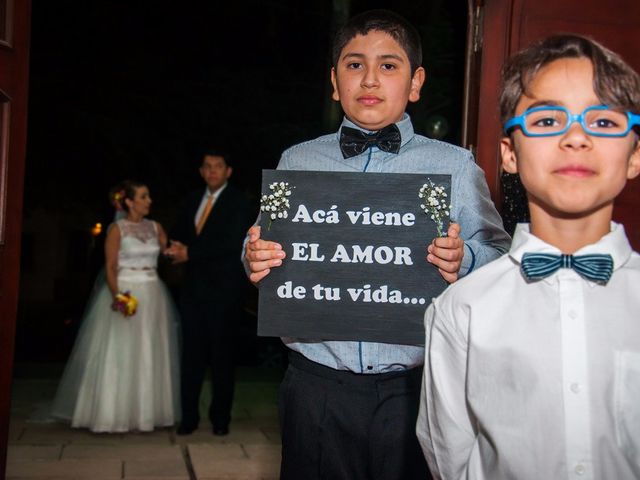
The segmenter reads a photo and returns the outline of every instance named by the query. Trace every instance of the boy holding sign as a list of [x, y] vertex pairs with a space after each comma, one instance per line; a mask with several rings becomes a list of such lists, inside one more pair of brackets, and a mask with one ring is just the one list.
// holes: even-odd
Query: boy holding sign
[[[451, 175], [451, 216], [457, 223], [450, 224], [447, 237], [434, 239], [428, 247], [427, 260], [437, 267], [445, 280], [451, 282], [506, 252], [510, 240], [491, 201], [483, 172], [476, 166], [470, 153], [463, 149], [417, 135], [405, 110], [407, 103], [418, 101], [425, 76], [419, 35], [406, 20], [389, 11], [375, 10], [353, 17], [337, 34], [334, 40], [331, 80], [334, 88], [333, 98], [340, 103], [346, 115], [338, 132], [294, 146], [283, 153], [278, 169], [292, 170], [444, 174]], [[415, 435], [415, 429], [424, 352], [424, 346], [351, 341], [329, 341], [282, 338], [291, 351], [289, 368], [281, 387], [279, 404], [282, 435], [282, 479], [312, 479], [323, 478], [356, 480], [372, 478], [407, 480], [427, 478], [428, 471]], [[260, 227], [252, 227], [244, 254], [251, 280], [256, 284], [285, 258], [281, 245], [260, 239]]]

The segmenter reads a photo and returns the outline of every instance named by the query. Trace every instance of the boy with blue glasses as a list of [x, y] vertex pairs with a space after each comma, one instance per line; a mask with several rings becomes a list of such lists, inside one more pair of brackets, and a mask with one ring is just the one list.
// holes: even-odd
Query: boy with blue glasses
[[503, 170], [519, 174], [527, 193], [532, 223], [518, 225], [509, 253], [449, 287], [428, 309], [425, 316], [428, 350], [417, 433], [435, 479], [556, 479], [563, 478], [614, 479], [640, 478], [640, 296], [637, 291], [640, 280], [640, 255], [632, 251], [622, 226], [611, 221], [614, 201], [627, 182], [640, 174], [639, 122], [640, 102], [640, 77], [620, 57], [593, 41], [573, 34], [549, 37], [516, 54], [504, 67], [501, 112], [506, 132], [501, 144]]

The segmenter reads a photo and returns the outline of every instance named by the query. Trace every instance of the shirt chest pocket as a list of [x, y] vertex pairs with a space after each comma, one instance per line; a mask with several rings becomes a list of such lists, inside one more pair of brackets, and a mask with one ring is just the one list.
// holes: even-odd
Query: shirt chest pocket
[[629, 461], [636, 475], [640, 477], [640, 352], [618, 351], [615, 357], [615, 379], [614, 408], [616, 436], [616, 440], [624, 455]]

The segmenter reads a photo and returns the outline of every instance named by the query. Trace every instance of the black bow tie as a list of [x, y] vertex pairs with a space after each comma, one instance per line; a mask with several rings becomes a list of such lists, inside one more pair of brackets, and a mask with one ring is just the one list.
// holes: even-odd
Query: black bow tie
[[399, 129], [394, 123], [374, 133], [368, 134], [360, 130], [344, 126], [341, 128], [339, 141], [342, 154], [345, 159], [362, 154], [370, 147], [376, 146], [383, 151], [398, 154], [401, 142], [401, 135]]

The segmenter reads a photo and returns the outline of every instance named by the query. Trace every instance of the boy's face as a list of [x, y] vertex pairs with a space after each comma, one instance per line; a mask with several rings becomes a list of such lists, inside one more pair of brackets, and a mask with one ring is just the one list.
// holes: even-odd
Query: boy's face
[[[636, 177], [640, 172], [640, 152], [637, 136], [633, 131], [623, 138], [610, 138], [587, 135], [578, 122], [574, 122], [564, 134], [547, 137], [526, 137], [519, 128], [514, 130], [511, 138], [504, 137], [501, 142], [502, 164], [504, 170], [510, 173], [518, 173], [527, 192], [533, 219], [535, 210], [553, 218], [585, 218], [595, 214], [602, 214], [611, 218], [614, 199], [624, 187], [627, 180]], [[565, 106], [572, 114], [580, 114], [586, 107], [602, 105], [593, 88], [593, 68], [590, 60], [583, 58], [567, 58], [557, 60], [540, 69], [530, 83], [528, 92], [522, 96], [516, 108], [516, 115], [521, 115], [525, 110], [542, 105]]]
[[418, 101], [420, 94], [420, 90], [425, 79], [425, 72], [422, 67], [418, 68], [412, 77], [410, 63], [406, 53], [399, 43], [386, 33], [374, 30], [365, 35], [357, 35], [342, 50], [336, 66], [331, 72], [331, 79], [334, 90], [332, 98], [340, 103], [348, 119], [362, 128], [373, 131], [379, 130], [402, 119], [407, 103]]

